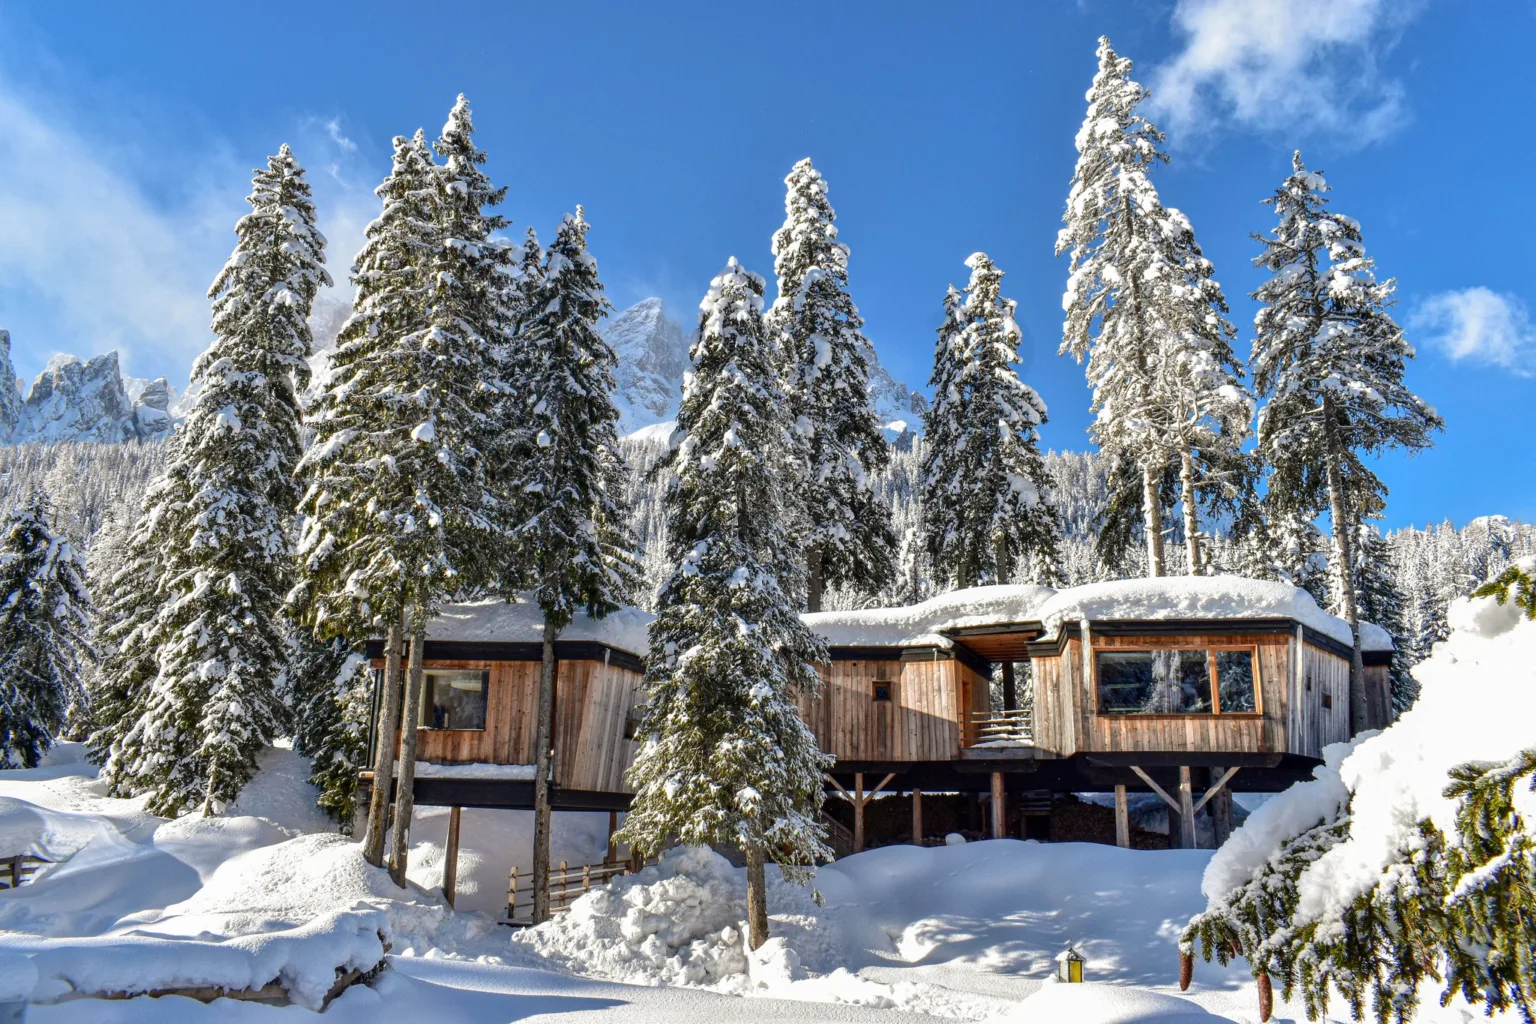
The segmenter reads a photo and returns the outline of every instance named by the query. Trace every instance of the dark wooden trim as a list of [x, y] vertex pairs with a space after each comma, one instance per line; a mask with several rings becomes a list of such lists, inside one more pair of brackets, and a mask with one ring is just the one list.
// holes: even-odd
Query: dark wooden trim
[[829, 661], [850, 661], [895, 662], [903, 660], [904, 654], [915, 649], [892, 645], [829, 646], [827, 648]]
[[1292, 634], [1297, 623], [1288, 618], [1270, 618], [1266, 619], [1232, 619], [1210, 620], [1178, 619], [1154, 620], [1091, 620], [1090, 627], [1093, 636], [1116, 637], [1134, 637], [1195, 636]]
[[[480, 779], [425, 777], [414, 781], [415, 802], [419, 805], [522, 809], [534, 808], [533, 780]], [[628, 811], [633, 796], [627, 794], [572, 790], [550, 786], [551, 807], [558, 810], [611, 810]]]
[[950, 637], [974, 637], [1017, 634], [1028, 632], [1034, 634], [1037, 639], [1043, 632], [1043, 624], [1038, 621], [1017, 621], [1007, 623], [991, 624], [968, 627], [959, 627], [943, 630], [943, 635]]
[[[504, 662], [542, 662], [542, 645], [536, 642], [484, 641], [446, 641], [428, 639], [425, 644], [424, 657], [426, 661], [439, 660], [491, 661]], [[575, 640], [558, 640], [555, 645], [556, 659], [561, 660], [603, 662], [631, 671], [644, 673], [642, 657], [597, 641]], [[383, 656], [383, 641], [370, 639], [365, 646], [368, 658], [375, 659]]]
[[1084, 759], [1091, 764], [1106, 767], [1129, 767], [1133, 765], [1145, 767], [1210, 766], [1228, 767], [1232, 766], [1273, 768], [1282, 763], [1287, 755], [1276, 753], [1192, 751], [1152, 752], [1096, 752], [1083, 753]]

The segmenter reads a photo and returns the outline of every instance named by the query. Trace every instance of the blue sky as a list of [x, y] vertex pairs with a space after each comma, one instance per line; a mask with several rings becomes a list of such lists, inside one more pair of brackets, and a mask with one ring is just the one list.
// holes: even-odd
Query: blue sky
[[1026, 334], [1022, 374], [1050, 404], [1049, 446], [1085, 448], [1089, 398], [1078, 365], [1056, 355], [1066, 263], [1052, 256], [1099, 34], [1107, 32], [1155, 93], [1150, 115], [1168, 132], [1172, 163], [1156, 175], [1165, 202], [1187, 212], [1225, 287], [1246, 354], [1258, 275], [1249, 262], [1270, 219], [1260, 202], [1285, 176], [1294, 147], [1333, 184], [1335, 208], [1359, 219], [1381, 274], [1399, 279], [1399, 317], [1420, 352], [1409, 382], [1447, 418], [1434, 450], [1381, 464], [1392, 494], [1387, 526], [1496, 513], [1536, 519], [1536, 456], [1528, 440], [1536, 358], [1530, 249], [1535, 144], [1522, 125], [1536, 70], [1517, 45], [1536, 28], [1533, 3], [1285, 0], [967, 4], [869, 3], [488, 5], [448, 17], [423, 4], [22, 4], [0, 1], [0, 325], [11, 329], [17, 371], [30, 379], [55, 351], [88, 355], [118, 346], [130, 373], [184, 381], [192, 356], [208, 342], [205, 289], [228, 253], [252, 168], [285, 140], [309, 169], [340, 279], [375, 208], [371, 190], [388, 166], [389, 138], [423, 126], [434, 135], [458, 91], [469, 94], [492, 177], [511, 188], [505, 213], [548, 237], [561, 212], [585, 203], [604, 280], [619, 308], [654, 293], [687, 323], [711, 275], [732, 255], [770, 275], [769, 237], [782, 218], [782, 175], [808, 154], [828, 178], [851, 261], [852, 289], [883, 363], [914, 387], [925, 383], [945, 286], [964, 283], [966, 255], [984, 249], [1003, 267]]

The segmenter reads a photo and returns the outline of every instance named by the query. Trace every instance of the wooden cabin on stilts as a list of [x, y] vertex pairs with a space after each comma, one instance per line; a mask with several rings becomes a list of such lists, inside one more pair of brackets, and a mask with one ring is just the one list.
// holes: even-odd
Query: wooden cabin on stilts
[[[1283, 584], [1219, 576], [1117, 581], [1061, 590], [1026, 585], [972, 588], [903, 608], [808, 614], [804, 619], [829, 645], [820, 694], [802, 699], [802, 716], [835, 763], [827, 777], [827, 795], [851, 812], [851, 828], [829, 817], [834, 847], [847, 854], [902, 835], [919, 844], [931, 836], [939, 801], [963, 797], [987, 837], [1048, 831], [1055, 801], [1061, 794], [1112, 794], [1115, 842], [1132, 845], [1131, 796], [1148, 793], [1167, 804], [1170, 844], [1193, 848], [1202, 811], [1218, 841], [1232, 828], [1232, 791], [1273, 792], [1312, 775], [1326, 745], [1349, 738], [1350, 631], [1342, 621], [1321, 611], [1305, 592]], [[428, 625], [415, 794], [418, 806], [449, 806], [443, 888], [452, 901], [463, 808], [532, 809], [534, 728], [541, 652], [537, 608], [524, 603], [489, 602], [448, 607]], [[624, 608], [600, 622], [577, 616], [558, 642], [552, 797], [556, 811], [606, 811], [611, 836], [633, 794], [623, 778], [637, 748], [648, 613]], [[1392, 652], [1384, 631], [1363, 626], [1369, 718], [1361, 728], [1381, 728], [1392, 717], [1386, 669]], [[624, 869], [620, 851], [610, 844], [602, 863], [555, 872], [572, 891]], [[1003, 708], [993, 675], [1005, 663], [1028, 675], [1020, 706]], [[910, 804], [910, 831], [881, 816], [883, 835], [873, 835], [869, 809], [890, 795]], [[516, 881], [509, 886], [509, 917], [517, 918]]]

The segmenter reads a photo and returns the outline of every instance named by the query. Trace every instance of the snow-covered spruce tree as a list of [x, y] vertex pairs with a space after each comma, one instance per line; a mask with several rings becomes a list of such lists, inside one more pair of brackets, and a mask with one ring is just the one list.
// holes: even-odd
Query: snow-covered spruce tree
[[1258, 452], [1272, 467], [1265, 501], [1279, 514], [1308, 521], [1327, 508], [1332, 522], [1332, 583], [1355, 637], [1350, 690], [1351, 731], [1365, 728], [1367, 706], [1359, 628], [1358, 600], [1352, 574], [1352, 538], [1356, 525], [1380, 513], [1387, 489], [1363, 459], [1393, 447], [1414, 451], [1430, 446], [1430, 431], [1444, 427], [1437, 413], [1408, 389], [1403, 380], [1406, 361], [1415, 354], [1389, 313], [1395, 281], [1377, 282], [1357, 221], [1328, 210], [1324, 177], [1304, 167], [1299, 152], [1293, 157], [1293, 172], [1267, 202], [1279, 219], [1269, 236], [1256, 236], [1265, 246], [1255, 264], [1273, 275], [1252, 296], [1263, 305], [1256, 315], [1252, 365], [1256, 391], [1267, 400], [1259, 417]]
[[797, 712], [797, 699], [814, 694], [820, 682], [814, 664], [826, 655], [820, 640], [801, 622], [793, 595], [802, 569], [786, 523], [780, 467], [790, 439], [771, 351], [760, 318], [764, 282], [731, 260], [701, 303], [700, 329], [679, 415], [667, 502], [669, 553], [676, 569], [661, 591], [646, 670], [647, 708], [642, 745], [628, 776], [637, 791], [619, 839], [649, 853], [670, 843], [735, 845], [747, 854], [749, 947], [755, 949], [768, 938], [764, 860], [776, 861], [789, 879], [803, 880], [814, 861], [830, 856], [818, 818], [825, 770], [830, 764]]
[[1147, 92], [1129, 77], [1133, 66], [1102, 37], [1097, 52], [1099, 67], [1088, 95], [1088, 111], [1076, 140], [1079, 157], [1055, 250], [1072, 254], [1061, 352], [1087, 363], [1087, 378], [1094, 393], [1092, 437], [1111, 459], [1140, 469], [1143, 527], [1150, 576], [1164, 574], [1163, 525], [1165, 474], [1170, 463], [1177, 463], [1189, 573], [1202, 572], [1199, 507], [1229, 510], [1250, 499], [1255, 481], [1251, 461], [1239, 451], [1254, 412], [1230, 343], [1234, 335], [1222, 291], [1185, 215], [1163, 204], [1149, 177], [1152, 167], [1168, 158], [1160, 149], [1164, 135], [1137, 111]]
[[935, 354], [952, 365], [934, 368], [937, 410], [942, 387], [944, 424], [934, 423], [946, 451], [932, 453], [932, 475], [924, 475], [925, 510], [935, 510], [933, 531], [929, 535], [929, 553], [934, 567], [963, 587], [985, 580], [1003, 583], [1013, 580], [1017, 565], [1038, 559], [1053, 570], [1057, 560], [1058, 525], [1046, 497], [1050, 484], [1038, 446], [1038, 428], [1046, 419], [1046, 406], [1035, 391], [1016, 376], [1021, 333], [1014, 319], [1015, 302], [1001, 296], [1002, 271], [983, 253], [975, 253], [965, 261], [972, 273], [963, 299], [949, 312], [950, 299], [946, 299], [946, 318], [954, 326]]
[[957, 457], [964, 424], [963, 366], [958, 349], [963, 327], [961, 319], [962, 293], [951, 285], [945, 295], [943, 320], [937, 332], [932, 373], [928, 382], [934, 396], [924, 415], [924, 431], [919, 479], [923, 541], [932, 575], [946, 589], [973, 586], [979, 567], [964, 560], [965, 525], [958, 487], [965, 470]]
[[342, 635], [324, 641], [316, 640], [305, 626], [294, 628], [295, 650], [290, 669], [293, 688], [295, 750], [312, 759], [310, 781], [321, 792], [317, 804], [336, 820], [344, 835], [352, 832], [359, 773], [366, 761], [371, 682], [367, 659]]
[[[88, 569], [102, 569], [94, 574], [98, 603], [91, 636], [99, 660], [88, 690], [91, 730], [87, 743], [90, 759], [99, 766], [111, 796], [132, 796], [131, 778], [123, 754], [123, 742], [136, 721], [136, 712], [156, 674], [156, 648], [150, 640], [160, 603], [164, 579], [158, 571], [158, 526], [171, 504], [162, 494], [175, 484], [162, 474], [152, 482], [115, 558], [100, 562], [96, 548], [88, 556]], [[178, 441], [174, 435], [167, 443], [174, 450]]]
[[[1353, 551], [1354, 556], [1353, 579], [1360, 619], [1380, 625], [1393, 639], [1393, 654], [1389, 669], [1391, 699], [1394, 712], [1399, 714], [1411, 706], [1418, 692], [1418, 685], [1410, 673], [1411, 664], [1407, 654], [1402, 596], [1394, 576], [1386, 540], [1375, 526], [1367, 523], [1357, 526]], [[1342, 609], [1336, 605], [1331, 610], [1342, 617]]]
[[155, 679], [132, 707], [133, 724], [123, 737], [112, 776], [131, 792], [149, 792], [151, 812], [174, 816], [199, 806], [209, 814], [233, 800], [254, 773], [259, 749], [282, 730], [286, 714], [275, 687], [286, 660], [278, 613], [290, 581], [291, 553], [283, 530], [297, 499], [292, 470], [300, 455], [299, 394], [308, 383], [311, 337], [307, 321], [314, 295], [331, 281], [324, 268], [324, 246], [303, 172], [286, 145], [254, 177], [250, 212], [236, 224], [236, 249], [211, 286], [215, 340], [195, 361], [191, 375], [198, 397], [177, 434], [174, 454], [152, 496], [156, 503], [153, 572], [162, 577], [154, 621], [140, 638], [156, 651]]
[[37, 497], [0, 520], [0, 757], [4, 764], [33, 768], [62, 731], [72, 706], [84, 704], [83, 671], [94, 655], [89, 639], [92, 605], [85, 581], [85, 568], [68, 539], [52, 530], [46, 500]]
[[586, 248], [587, 223], [579, 206], [575, 216], [565, 216], [547, 252], [537, 288], [519, 334], [523, 372], [518, 382], [524, 427], [520, 449], [511, 462], [511, 491], [521, 496], [522, 517], [512, 537], [530, 570], [533, 595], [544, 617], [542, 663], [537, 716], [533, 872], [535, 924], [549, 917], [548, 871], [551, 816], [549, 793], [553, 736], [556, 640], [579, 609], [598, 619], [628, 602], [638, 583], [639, 570], [631, 554], [622, 499], [623, 460], [618, 450], [618, 412], [613, 403], [615, 353], [596, 327], [610, 307], [598, 277], [597, 264]]
[[862, 333], [863, 322], [848, 291], [848, 247], [839, 241], [826, 181], [807, 158], [797, 163], [786, 178], [785, 221], [771, 239], [779, 294], [763, 321], [777, 345], [788, 410], [800, 449], [796, 476], [790, 483], [807, 567], [807, 610], [820, 611], [825, 587], [843, 585], [874, 595], [894, 579], [897, 544], [888, 508], [872, 491], [870, 476], [884, 468], [890, 456], [870, 401], [869, 370], [873, 349]]

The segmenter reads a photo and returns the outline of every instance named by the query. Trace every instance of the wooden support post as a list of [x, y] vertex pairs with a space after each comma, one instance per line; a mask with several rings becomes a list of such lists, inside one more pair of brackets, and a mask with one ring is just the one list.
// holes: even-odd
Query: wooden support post
[[913, 845], [922, 846], [924, 833], [923, 826], [922, 791], [915, 788], [912, 792], [912, 829]]
[[1216, 847], [1220, 847], [1231, 835], [1233, 828], [1233, 802], [1232, 793], [1228, 790], [1224, 789], [1211, 800], [1211, 812], [1215, 842]]
[[608, 824], [608, 843], [603, 865], [608, 866], [617, 862], [617, 847], [613, 837], [617, 829], [617, 818], [618, 812], [610, 809]]
[[864, 847], [864, 805], [865, 801], [863, 783], [864, 778], [863, 773], [855, 773], [854, 808], [853, 853], [861, 853]]
[[1130, 842], [1127, 790], [1125, 785], [1115, 785], [1115, 820], [1116, 844], [1121, 848], [1129, 848]]
[[1198, 849], [1195, 825], [1195, 811], [1192, 792], [1191, 771], [1188, 766], [1179, 766], [1179, 784], [1180, 818], [1182, 849]]
[[1005, 837], [1006, 815], [1004, 776], [1002, 772], [993, 772], [991, 778], [991, 834], [993, 839], [1000, 839]]
[[460, 842], [461, 806], [453, 806], [450, 811], [445, 854], [443, 866], [443, 890], [445, 898], [450, 907], [455, 906], [456, 892], [456, 876]]

